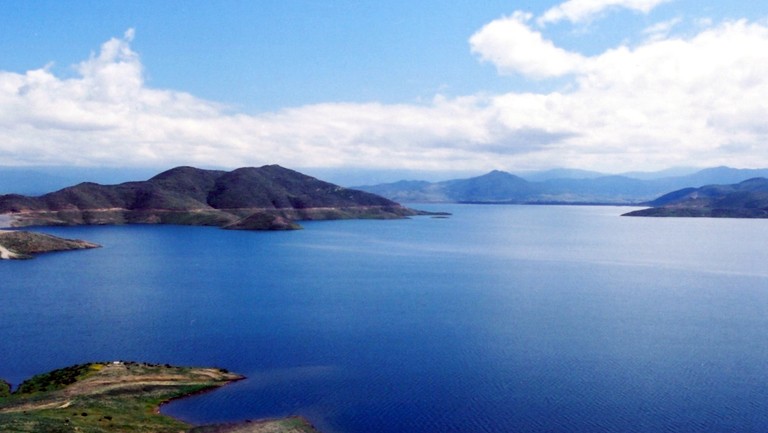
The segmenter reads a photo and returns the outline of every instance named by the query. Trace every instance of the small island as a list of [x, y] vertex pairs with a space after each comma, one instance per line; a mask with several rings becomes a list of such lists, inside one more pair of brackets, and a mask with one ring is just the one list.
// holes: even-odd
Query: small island
[[0, 230], [0, 259], [10, 260], [15, 259], [29, 259], [38, 254], [50, 252], [98, 248], [100, 245], [81, 240], [71, 239], [66, 239], [46, 234], [23, 231], [18, 231]]
[[203, 426], [193, 426], [159, 413], [159, 407], [165, 402], [219, 387], [244, 377], [218, 368], [198, 368], [130, 362], [115, 361], [80, 364], [36, 376], [24, 382], [12, 393], [10, 385], [0, 380], [0, 426], [5, 433], [73, 432], [110, 433], [131, 431], [141, 433], [318, 433], [308, 422], [299, 417], [235, 424]]

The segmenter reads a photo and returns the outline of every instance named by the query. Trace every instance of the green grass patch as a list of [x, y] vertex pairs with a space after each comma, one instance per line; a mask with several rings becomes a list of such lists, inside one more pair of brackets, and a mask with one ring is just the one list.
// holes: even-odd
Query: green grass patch
[[167, 365], [125, 362], [79, 364], [35, 376], [24, 382], [14, 393], [6, 382], [0, 381], [0, 433], [162, 433], [197, 432], [226, 433], [230, 432], [317, 433], [310, 424], [299, 418], [221, 426], [197, 427], [158, 413], [158, 407], [165, 402], [217, 387], [242, 377], [222, 369], [179, 367]]
[[15, 392], [10, 392], [10, 386], [4, 383], [0, 396], [0, 431], [11, 433], [65, 432], [96, 433], [128, 432], [145, 433], [176, 433], [187, 430], [190, 426], [180, 421], [157, 413], [157, 408], [164, 402], [225, 384], [241, 377], [222, 370], [213, 369], [181, 368], [167, 365], [115, 362], [81, 364], [34, 376], [21, 384]]

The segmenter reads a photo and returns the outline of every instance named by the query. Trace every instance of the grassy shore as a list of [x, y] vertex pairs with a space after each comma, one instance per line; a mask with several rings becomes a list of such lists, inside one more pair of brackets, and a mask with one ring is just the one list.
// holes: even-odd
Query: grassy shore
[[243, 377], [223, 370], [212, 368], [192, 368], [129, 362], [80, 364], [37, 376], [24, 382], [11, 394], [4, 382], [0, 383], [0, 431], [7, 433], [124, 433], [176, 433], [183, 432], [206, 433], [317, 433], [308, 423], [300, 418], [216, 426], [193, 426], [159, 413], [159, 406], [165, 402], [221, 386]]

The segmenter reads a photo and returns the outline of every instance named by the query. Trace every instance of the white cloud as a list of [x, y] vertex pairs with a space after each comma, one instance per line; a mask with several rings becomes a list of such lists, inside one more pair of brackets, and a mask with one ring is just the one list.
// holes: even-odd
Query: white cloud
[[[320, 104], [253, 116], [231, 113], [226, 107], [180, 92], [147, 88], [143, 80], [139, 56], [130, 50], [130, 32], [124, 39], [113, 39], [103, 44], [100, 51], [78, 66], [79, 78], [60, 79], [44, 68], [21, 74], [0, 72], [0, 165], [37, 164], [169, 165], [190, 164], [233, 166], [279, 163], [291, 166], [384, 166], [405, 161], [404, 166], [438, 166], [447, 156], [461, 151], [461, 143], [483, 143], [493, 140], [492, 128], [485, 126], [488, 121], [476, 111], [480, 102], [473, 97], [448, 100], [441, 98], [426, 106], [367, 104]], [[415, 151], [420, 156], [410, 161]]]
[[501, 74], [512, 74], [517, 73], [536, 78], [558, 77], [577, 71], [584, 60], [581, 55], [567, 51], [558, 47], [552, 42], [543, 38], [541, 33], [531, 29], [527, 22], [531, 20], [531, 15], [518, 12], [511, 16], [495, 20], [483, 27], [470, 38], [470, 43], [472, 51], [480, 56], [482, 60], [493, 63]]
[[673, 28], [682, 22], [682, 18], [673, 18], [673, 19], [657, 23], [643, 30], [643, 34], [647, 36], [649, 40], [660, 40], [668, 37]]
[[587, 70], [578, 78], [579, 88], [569, 98], [583, 102], [579, 111], [583, 112], [585, 121], [577, 127], [586, 134], [584, 138], [596, 150], [601, 142], [605, 146], [615, 146], [616, 152], [607, 151], [605, 155], [624, 153], [628, 159], [635, 158], [651, 161], [668, 161], [666, 166], [694, 161], [709, 165], [731, 163], [744, 166], [765, 165], [768, 160], [763, 154], [731, 153], [726, 150], [733, 144], [748, 144], [754, 148], [763, 148], [768, 141], [763, 119], [768, 115], [768, 105], [763, 98], [768, 87], [768, 27], [743, 21], [722, 24], [688, 39], [655, 40], [633, 49], [622, 47], [590, 59]]
[[665, 168], [676, 165], [768, 166], [768, 129], [765, 125], [768, 109], [768, 26], [748, 21], [726, 22], [703, 30], [688, 38], [655, 37], [635, 47], [618, 47], [590, 57], [567, 52], [527, 27], [525, 17], [518, 15], [489, 24], [472, 38], [473, 49], [485, 59], [509, 45], [517, 48], [520, 39], [504, 36], [506, 28], [538, 49], [509, 56], [497, 55], [499, 71], [541, 77], [571, 74], [568, 86], [559, 92], [437, 97], [425, 104], [329, 103], [288, 108], [277, 112], [252, 115], [233, 113], [230, 108], [185, 93], [147, 87], [140, 58], [130, 47], [131, 35], [106, 42], [98, 52], [78, 66], [79, 76], [63, 80], [45, 68], [22, 73], [0, 72], [0, 165], [65, 164], [168, 167], [182, 164], [231, 167], [276, 163], [291, 167], [338, 167], [455, 170], [522, 169], [564, 166], [612, 171]]
[[567, 0], [567, 1], [548, 10], [538, 19], [538, 24], [543, 25], [549, 23], [554, 23], [565, 20], [575, 23], [587, 22], [591, 20], [597, 15], [608, 9], [615, 8], [623, 8], [644, 13], [648, 13], [657, 6], [671, 0]]

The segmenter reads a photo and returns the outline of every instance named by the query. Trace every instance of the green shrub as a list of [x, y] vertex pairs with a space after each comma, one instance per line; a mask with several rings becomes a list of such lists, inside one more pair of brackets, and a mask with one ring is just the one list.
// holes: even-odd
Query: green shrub
[[92, 364], [80, 364], [69, 367], [52, 371], [48, 373], [37, 375], [25, 381], [21, 384], [16, 392], [18, 394], [28, 394], [45, 391], [52, 391], [61, 389], [75, 382], [79, 379], [85, 377], [88, 373], [93, 371], [91, 368]]
[[0, 380], [0, 398], [2, 398], [10, 396], [11, 392], [11, 385], [8, 383], [2, 380]]

